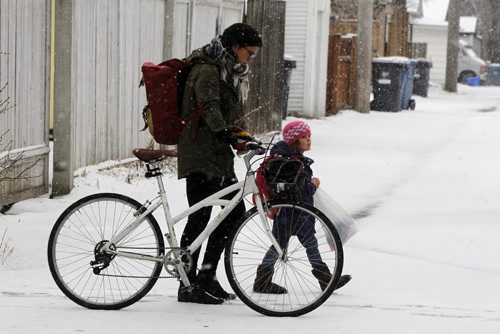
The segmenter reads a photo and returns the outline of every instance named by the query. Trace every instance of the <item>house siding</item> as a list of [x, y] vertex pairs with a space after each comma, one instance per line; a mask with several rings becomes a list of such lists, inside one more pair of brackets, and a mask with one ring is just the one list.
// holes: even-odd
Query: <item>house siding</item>
[[308, 117], [321, 117], [325, 115], [326, 103], [326, 80], [328, 48], [330, 1], [286, 0], [286, 9], [285, 46], [285, 53], [295, 58], [297, 67], [292, 72], [288, 105], [288, 113]]
[[427, 57], [433, 64], [430, 73], [430, 81], [438, 84], [443, 85], [445, 81], [447, 44], [447, 26], [439, 25], [425, 25], [415, 24], [413, 27], [413, 42], [427, 43]]
[[286, 16], [285, 39], [285, 53], [293, 57], [296, 61], [297, 67], [292, 70], [288, 103], [288, 113], [299, 114], [303, 112], [304, 102], [305, 63], [306, 50], [305, 44], [307, 33], [307, 15], [303, 15], [307, 12], [307, 1], [297, 0], [288, 0], [286, 3]]

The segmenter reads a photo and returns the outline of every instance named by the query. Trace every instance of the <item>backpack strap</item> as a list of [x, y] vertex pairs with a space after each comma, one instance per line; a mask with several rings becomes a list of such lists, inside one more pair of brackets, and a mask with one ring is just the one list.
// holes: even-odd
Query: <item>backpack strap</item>
[[[201, 116], [203, 111], [201, 107], [198, 104], [193, 111], [186, 117], [184, 119], [186, 123], [192, 122], [193, 126], [191, 136], [192, 140], [196, 139], [199, 133], [199, 129], [200, 125], [199, 124]], [[193, 60], [188, 61], [191, 69], [196, 65], [201, 64], [206, 64], [214, 66], [217, 66], [214, 64], [210, 64], [205, 61], [204, 60], [199, 58], [196, 58]], [[183, 84], [186, 84], [188, 79], [187, 77], [185, 78], [186, 82]]]
[[150, 125], [148, 125], [151, 121], [147, 118], [150, 118], [150, 113], [148, 112], [149, 110], [149, 105], [147, 104], [143, 107], [142, 114], [143, 119], [144, 123], [144, 127], [139, 131], [145, 131], [148, 127]]

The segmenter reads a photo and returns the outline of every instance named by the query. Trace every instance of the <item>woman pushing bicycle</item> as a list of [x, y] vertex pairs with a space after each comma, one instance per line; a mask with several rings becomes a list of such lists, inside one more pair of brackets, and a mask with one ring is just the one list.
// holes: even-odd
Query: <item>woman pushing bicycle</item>
[[[233, 125], [244, 126], [235, 122], [243, 117], [243, 106], [248, 94], [249, 85], [248, 80], [249, 64], [257, 55], [263, 43], [257, 30], [247, 24], [236, 23], [227, 28], [222, 35], [214, 38], [211, 43], [194, 51], [187, 59], [193, 66], [186, 83], [181, 117], [187, 118], [194, 113], [200, 112], [200, 118], [187, 124], [180, 137], [178, 145], [178, 178], [186, 178], [186, 192], [190, 206], [238, 181], [234, 171], [234, 154], [229, 143], [234, 139], [236, 129]], [[189, 290], [181, 284], [178, 293], [178, 301], [208, 304], [219, 304], [226, 300], [235, 298], [234, 294], [229, 294], [220, 286], [216, 276], [217, 267], [227, 239], [235, 223], [245, 214], [245, 205], [241, 201], [209, 238], [200, 271], [196, 272], [199, 254], [199, 249], [192, 254], [193, 262], [192, 268], [187, 274], [192, 286]], [[187, 223], [181, 238], [181, 248], [189, 245], [205, 228], [210, 218], [212, 207], [204, 207], [188, 217]]]
[[[155, 178], [159, 189], [154, 198], [141, 203], [123, 194], [99, 193], [87, 196], [70, 205], [58, 218], [50, 234], [47, 250], [50, 271], [57, 285], [65, 295], [79, 305], [92, 309], [114, 310], [129, 306], [143, 298], [160, 278], [169, 277], [181, 280], [177, 301], [210, 304], [219, 304], [236, 296], [225, 291], [216, 279], [217, 266], [225, 248], [224, 265], [228, 282], [240, 300], [256, 311], [269, 316], [298, 316], [308, 313], [323, 304], [342, 280], [343, 250], [340, 235], [328, 217], [310, 204], [287, 196], [288, 189], [297, 190], [299, 182], [267, 183], [273, 188], [262, 188], [257, 179], [267, 162], [256, 170], [252, 168], [266, 150], [259, 141], [232, 125], [242, 118], [242, 111], [248, 88], [248, 63], [256, 56], [262, 45], [258, 31], [245, 24], [234, 24], [209, 44], [193, 52], [188, 59], [192, 66], [187, 79], [182, 107], [183, 119], [189, 119], [178, 142], [178, 177], [186, 179], [188, 208], [174, 216], [170, 211], [160, 165], [168, 154], [165, 150], [135, 149], [133, 154], [145, 164], [147, 178]], [[244, 180], [237, 181], [234, 170], [234, 155], [230, 143], [237, 150], [244, 148], [243, 158], [247, 171]], [[269, 281], [273, 279], [287, 294], [265, 294], [257, 284], [262, 277]], [[291, 136], [298, 140], [298, 148], [290, 150], [299, 156], [310, 148], [310, 138], [301, 131]], [[188, 221], [181, 237], [176, 236], [175, 225], [187, 217]], [[165, 218], [163, 230], [153, 214], [161, 207]], [[199, 250], [206, 241], [207, 245], [201, 267], [197, 272]], [[246, 211], [242, 198], [254, 197], [255, 206]], [[287, 223], [296, 227], [284, 239], [280, 232]], [[329, 276], [320, 279], [317, 274], [323, 264]], [[218, 215], [210, 216], [214, 205], [224, 206]], [[274, 198], [265, 198], [266, 189], [276, 190]], [[319, 185], [319, 180], [310, 177], [310, 189]], [[307, 232], [295, 224], [307, 220]], [[285, 126], [285, 139], [302, 127], [289, 132]], [[308, 235], [317, 243], [303, 242]], [[266, 254], [271, 248], [275, 252], [271, 259]], [[262, 268], [274, 269], [263, 274]], [[241, 145], [237, 139], [248, 141]]]
[[[300, 166], [299, 173], [289, 182], [289, 177], [269, 179], [268, 194], [256, 180], [272, 161], [280, 159], [266, 159], [256, 171], [252, 169], [255, 157], [264, 154], [265, 149], [258, 140], [251, 140], [244, 144], [247, 150], [243, 157], [247, 172], [244, 179], [218, 191], [174, 216], [170, 212], [166, 188], [162, 178], [161, 163], [166, 156], [165, 150], [137, 149], [133, 152], [145, 165], [146, 177], [157, 179], [158, 190], [154, 198], [141, 203], [125, 195], [114, 193], [98, 193], [87, 196], [70, 205], [58, 218], [50, 234], [47, 250], [50, 271], [57, 285], [65, 295], [79, 305], [92, 309], [114, 310], [129, 306], [143, 298], [160, 278], [172, 277], [180, 280], [186, 285], [180, 289], [178, 298], [183, 301], [216, 304], [224, 301], [214, 295], [217, 287], [223, 291], [217, 283], [213, 266], [203, 267], [197, 277], [193, 274], [193, 256], [203, 243], [221, 231], [219, 227], [241, 203], [242, 198], [252, 196], [256, 204], [235, 221], [228, 238], [214, 245], [225, 246], [224, 263], [228, 282], [241, 301], [256, 311], [269, 316], [299, 316], [314, 310], [327, 300], [341, 279], [343, 263], [343, 250], [340, 235], [328, 217], [314, 206], [294, 199], [300, 182], [293, 182], [298, 174], [305, 181], [302, 162], [290, 159], [291, 163]], [[224, 206], [195, 240], [185, 247], [179, 247], [180, 243], [175, 231], [175, 225], [203, 208], [216, 205]], [[261, 275], [259, 268], [271, 247], [274, 251], [274, 281], [286, 290], [286, 294], [273, 294], [253, 291], [257, 275]], [[321, 282], [323, 286], [317, 284], [316, 269], [321, 260], [332, 274]], [[153, 214], [162, 206], [166, 225], [163, 230]], [[284, 239], [279, 235], [287, 224], [294, 227], [288, 237]], [[304, 242], [304, 236], [309, 236], [318, 243]], [[197, 279], [192, 286], [187, 272]], [[160, 275], [163, 269], [168, 276]], [[265, 194], [276, 195], [270, 199]], [[301, 230], [301, 222], [307, 222]]]

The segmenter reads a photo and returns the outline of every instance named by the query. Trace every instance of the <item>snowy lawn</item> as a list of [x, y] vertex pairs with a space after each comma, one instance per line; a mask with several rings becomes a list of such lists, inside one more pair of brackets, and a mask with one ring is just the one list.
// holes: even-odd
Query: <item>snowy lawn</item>
[[[416, 110], [397, 113], [372, 112], [366, 115], [347, 110], [336, 117], [309, 121], [313, 132], [313, 149], [309, 155], [316, 161], [313, 168], [323, 187], [357, 219], [359, 232], [346, 244], [344, 272], [352, 275], [354, 280], [337, 292], [320, 308], [299, 318], [269, 318], [256, 313], [238, 300], [215, 306], [178, 303], [176, 299], [178, 283], [172, 279], [161, 279], [150, 293], [138, 303], [119, 311], [91, 311], [76, 305], [60, 292], [50, 275], [46, 258], [48, 235], [57, 217], [69, 204], [86, 195], [98, 192], [118, 192], [142, 201], [156, 194], [156, 183], [139, 176], [125, 182], [132, 172], [125, 167], [103, 172], [91, 167], [75, 179], [75, 188], [70, 195], [55, 199], [44, 196], [18, 203], [5, 215], [0, 215], [0, 238], [5, 234], [0, 251], [0, 333], [127, 333], [168, 331], [174, 333], [308, 333], [312, 332], [355, 333], [500, 333], [500, 87], [468, 87], [459, 85], [459, 94], [449, 94], [433, 88], [427, 98], [416, 97]], [[180, 212], [187, 206], [183, 182], [170, 175], [165, 177], [172, 212]], [[223, 285], [229, 289], [221, 263], [219, 277]], [[243, 175], [243, 161], [238, 158], [238, 171]]]

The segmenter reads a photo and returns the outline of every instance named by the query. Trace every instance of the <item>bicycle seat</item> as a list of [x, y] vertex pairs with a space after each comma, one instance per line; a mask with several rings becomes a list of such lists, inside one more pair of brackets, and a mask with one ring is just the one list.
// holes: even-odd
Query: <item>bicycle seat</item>
[[138, 148], [133, 150], [133, 154], [140, 160], [147, 163], [151, 163], [160, 161], [166, 158], [167, 157], [177, 157], [177, 151], [175, 150], [152, 149], [148, 149]]

